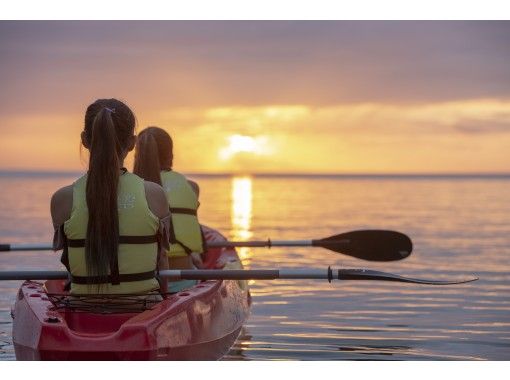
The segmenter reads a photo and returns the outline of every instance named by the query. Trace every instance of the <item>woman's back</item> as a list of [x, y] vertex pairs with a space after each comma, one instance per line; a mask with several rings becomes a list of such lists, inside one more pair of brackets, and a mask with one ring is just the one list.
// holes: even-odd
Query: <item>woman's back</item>
[[[157, 260], [157, 235], [159, 228], [159, 219], [149, 208], [146, 198], [143, 180], [131, 173], [124, 173], [119, 177], [118, 196], [119, 237], [118, 260], [119, 273], [121, 277], [127, 274], [139, 274], [155, 272]], [[71, 288], [71, 293], [90, 293], [89, 285], [76, 283], [76, 278], [82, 278], [87, 276], [84, 246], [79, 247], [73, 246], [73, 241], [84, 241], [87, 232], [88, 216], [88, 210], [85, 198], [86, 175], [76, 181], [73, 186], [73, 204], [70, 217], [64, 224], [64, 232], [68, 240], [69, 248], [68, 252], [70, 272], [74, 279]], [[108, 293], [135, 293], [151, 291], [160, 288], [155, 278], [151, 276], [150, 278], [131, 281], [120, 281], [120, 285], [113, 285], [109, 283], [102, 283], [101, 292]]]
[[167, 245], [167, 237], [158, 235], [167, 231], [169, 215], [165, 194], [160, 186], [147, 182], [123, 169], [122, 164], [128, 152], [134, 148], [136, 138], [134, 134], [135, 118], [131, 110], [123, 103], [115, 99], [99, 99], [88, 107], [85, 116], [85, 126], [81, 136], [83, 146], [90, 151], [88, 173], [73, 184], [57, 191], [52, 198], [51, 209], [53, 223], [56, 230], [55, 249], [64, 249], [63, 260], [71, 274], [71, 292], [77, 294], [99, 294], [139, 293], [158, 289], [159, 285], [155, 277], [157, 267], [166, 268], [160, 254]]
[[172, 257], [176, 257], [188, 255], [192, 252], [198, 253], [202, 253], [204, 249], [203, 239], [199, 222], [197, 217], [198, 201], [197, 195], [188, 181], [185, 176], [172, 170], [166, 170], [161, 172], [161, 180], [168, 202], [172, 220], [172, 227], [173, 240], [168, 254]]

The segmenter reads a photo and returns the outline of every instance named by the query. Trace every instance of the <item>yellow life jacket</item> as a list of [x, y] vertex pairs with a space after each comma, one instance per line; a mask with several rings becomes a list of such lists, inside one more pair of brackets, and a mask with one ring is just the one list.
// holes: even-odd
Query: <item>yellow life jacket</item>
[[143, 293], [159, 289], [159, 284], [155, 276], [157, 267], [159, 219], [153, 214], [149, 208], [145, 194], [144, 180], [133, 174], [125, 172], [120, 176], [118, 190], [119, 242], [117, 265], [110, 268], [110, 274], [107, 278], [89, 277], [87, 273], [85, 254], [85, 242], [88, 220], [88, 209], [86, 201], [86, 187], [87, 175], [82, 176], [73, 185], [73, 204], [70, 218], [65, 222], [63, 228], [67, 241], [64, 253], [67, 258], [67, 267], [71, 274], [71, 293], [78, 294], [96, 294], [100, 292], [106, 294], [122, 294]]
[[161, 171], [161, 176], [162, 186], [166, 194], [171, 215], [172, 223], [170, 234], [170, 249], [167, 256], [174, 257], [180, 257], [185, 256], [193, 252], [202, 253], [204, 249], [203, 239], [199, 222], [197, 216], [198, 200], [196, 195], [185, 176], [177, 172], [171, 171]]

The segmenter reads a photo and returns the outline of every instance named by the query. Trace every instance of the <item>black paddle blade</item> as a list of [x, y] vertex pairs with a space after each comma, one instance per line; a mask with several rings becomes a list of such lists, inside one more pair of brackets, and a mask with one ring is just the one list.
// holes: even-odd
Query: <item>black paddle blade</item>
[[450, 281], [432, 280], [409, 278], [394, 274], [371, 270], [359, 269], [339, 269], [337, 275], [339, 280], [373, 280], [386, 281], [401, 282], [421, 284], [432, 285], [450, 285], [468, 283], [479, 279], [475, 277], [470, 279], [457, 281]]
[[403, 259], [409, 256], [412, 251], [412, 242], [408, 236], [400, 232], [384, 230], [359, 230], [345, 233], [318, 240], [312, 240], [312, 245], [325, 248], [357, 258], [372, 261], [395, 261]]

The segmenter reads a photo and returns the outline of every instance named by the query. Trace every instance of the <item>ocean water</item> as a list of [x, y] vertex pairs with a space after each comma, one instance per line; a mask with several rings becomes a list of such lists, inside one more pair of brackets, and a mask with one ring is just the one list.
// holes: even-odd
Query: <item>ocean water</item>
[[[510, 177], [442, 177], [424, 176], [400, 177], [346, 176], [190, 176], [201, 185], [201, 205], [199, 212], [201, 221], [233, 239], [301, 239], [320, 238], [346, 231], [369, 228], [392, 229], [404, 232], [412, 238], [415, 249], [410, 257], [399, 262], [373, 263], [354, 259], [319, 248], [242, 248], [238, 250], [246, 268], [325, 268], [329, 265], [342, 268], [365, 268], [430, 279], [462, 279], [474, 275], [480, 278], [478, 282], [444, 287], [369, 281], [342, 281], [282, 280], [250, 282], [253, 303], [251, 315], [240, 337], [224, 360], [510, 360]], [[49, 242], [53, 236], [49, 213], [49, 199], [54, 190], [71, 182], [77, 177], [69, 175], [17, 175], [3, 173], [0, 177], [0, 243]], [[0, 285], [0, 360], [14, 360], [10, 311], [19, 283], [2, 281]], [[50, 252], [0, 252], [0, 270], [29, 269], [59, 269], [58, 255]]]

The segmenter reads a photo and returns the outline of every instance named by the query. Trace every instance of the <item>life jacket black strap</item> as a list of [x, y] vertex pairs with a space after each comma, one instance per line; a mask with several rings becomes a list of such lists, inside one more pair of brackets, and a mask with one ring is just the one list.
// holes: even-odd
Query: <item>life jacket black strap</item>
[[[110, 264], [110, 276], [97, 277], [83, 276], [72, 276], [72, 282], [78, 284], [93, 284], [110, 283], [113, 285], [118, 285], [122, 282], [127, 281], [139, 281], [149, 279], [155, 277], [154, 271], [142, 273], [140, 278], [139, 274], [119, 274], [118, 257], [112, 257]], [[159, 233], [155, 235], [139, 236], [119, 236], [119, 244], [145, 244], [158, 243], [158, 251], [159, 253], [160, 240]], [[64, 251], [61, 260], [70, 273], [68, 247], [79, 248], [85, 247], [85, 239], [68, 239], [65, 237]], [[146, 277], [150, 274], [151, 273], [150, 277]]]
[[[158, 235], [148, 235], [146, 236], [119, 236], [119, 244], [143, 244], [158, 243]], [[75, 248], [81, 248], [85, 247], [85, 239], [67, 239], [68, 246]]]
[[[71, 282], [77, 284], [98, 284], [113, 283], [113, 280], [112, 276], [77, 276], [71, 275]], [[136, 273], [124, 274], [119, 274], [117, 279], [121, 282], [129, 282], [149, 280], [157, 277], [155, 271], [149, 271], [147, 272]]]
[[197, 216], [197, 211], [196, 209], [186, 208], [178, 208], [170, 207], [169, 209], [171, 213], [179, 214], [183, 214]]
[[175, 244], [177, 244], [181, 245], [187, 255], [189, 255], [193, 252], [191, 248], [190, 248], [180, 241], [179, 240], [175, 240]]

